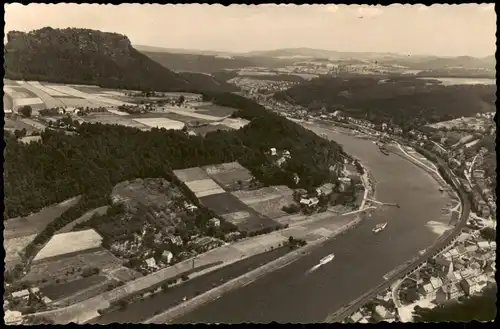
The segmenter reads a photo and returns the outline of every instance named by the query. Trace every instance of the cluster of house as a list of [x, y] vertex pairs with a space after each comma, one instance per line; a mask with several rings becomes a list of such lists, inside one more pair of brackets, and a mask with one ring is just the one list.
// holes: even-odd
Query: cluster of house
[[496, 269], [495, 258], [496, 242], [490, 242], [483, 240], [478, 240], [477, 234], [471, 234], [463, 233], [452, 247], [439, 255], [435, 258], [433, 263], [429, 263], [428, 266], [432, 266], [435, 273], [427, 281], [418, 280], [420, 295], [424, 298], [434, 300], [439, 304], [445, 303], [450, 300], [454, 300], [462, 296], [468, 296], [473, 295], [481, 291], [490, 281], [495, 280], [494, 277]]
[[256, 96], [265, 93], [267, 94], [288, 89], [298, 83], [288, 81], [266, 80], [258, 80], [258, 76], [256, 76], [256, 79], [249, 78], [245, 78], [237, 77], [228, 81], [236, 85], [242, 89], [250, 96]]
[[377, 296], [373, 307], [369, 307], [366, 305], [362, 307], [356, 312], [349, 317], [345, 322], [350, 323], [368, 323], [374, 321], [379, 322], [383, 321], [390, 322], [395, 322], [398, 318], [397, 311], [394, 304], [391, 290], [389, 289], [382, 293], [381, 295]]

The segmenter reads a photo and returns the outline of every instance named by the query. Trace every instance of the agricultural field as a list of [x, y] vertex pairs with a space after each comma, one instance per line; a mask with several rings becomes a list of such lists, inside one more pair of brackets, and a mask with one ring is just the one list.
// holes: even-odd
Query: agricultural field
[[118, 115], [107, 112], [95, 112], [88, 115], [82, 118], [85, 121], [90, 123], [113, 124], [121, 125], [129, 127], [136, 128], [143, 130], [147, 130], [151, 128], [139, 122], [131, 119], [127, 116], [122, 116]]
[[205, 196], [200, 198], [200, 201], [203, 205], [212, 210], [216, 213], [221, 215], [231, 213], [242, 211], [249, 211], [249, 208], [243, 203], [235, 197], [229, 193], [221, 193]]
[[28, 273], [23, 277], [23, 281], [37, 282], [41, 282], [45, 280], [52, 282], [58, 279], [63, 279], [68, 280], [79, 277], [84, 268], [97, 268], [103, 271], [109, 271], [122, 265], [122, 262], [105, 249], [101, 248], [100, 249], [80, 254], [72, 255], [68, 257], [59, 257], [39, 263], [32, 264]]
[[191, 129], [195, 134], [200, 136], [204, 136], [208, 133], [213, 132], [220, 130], [224, 131], [231, 130], [231, 128], [225, 125], [219, 124], [211, 124], [209, 125], [203, 126], [191, 128]]
[[192, 109], [180, 107], [176, 107], [167, 106], [163, 107], [164, 111], [194, 118], [209, 121], [218, 121], [222, 120], [222, 117], [215, 116], [203, 113], [203, 112]]
[[63, 257], [66, 255], [81, 252], [85, 252], [89, 250], [99, 248], [102, 243], [102, 237], [92, 229], [73, 232], [71, 232], [54, 235], [42, 249], [37, 253], [32, 262], [44, 261], [56, 257]]
[[129, 118], [133, 119], [154, 118], [164, 118], [185, 123], [187, 125], [198, 125], [207, 124], [209, 121], [191, 117], [192, 116], [187, 116], [174, 113], [166, 112], [161, 112], [155, 111], [155, 112], [136, 114], [130, 114]]
[[185, 183], [200, 180], [208, 179], [210, 178], [206, 172], [202, 169], [198, 167], [194, 167], [192, 168], [182, 169], [178, 170], [174, 170], [174, 173], [180, 181]]
[[227, 192], [212, 179], [203, 179], [201, 180], [191, 181], [185, 183], [190, 190], [194, 193], [197, 198], [207, 197], [212, 195], [223, 194]]
[[11, 131], [26, 129], [27, 133], [29, 134], [35, 131], [34, 127], [30, 125], [25, 123], [19, 119], [15, 119], [7, 118], [4, 117], [4, 122], [5, 122], [4, 126], [4, 130]]
[[493, 120], [485, 118], [471, 117], [465, 117], [463, 118], [459, 118], [447, 121], [440, 122], [428, 125], [431, 127], [437, 129], [442, 129], [444, 128], [449, 130], [452, 129], [467, 129], [478, 130], [485, 125], [489, 125], [493, 124]]
[[281, 209], [285, 206], [288, 206], [294, 202], [293, 197], [289, 196], [290, 197], [280, 197], [250, 204], [247, 205], [257, 212], [269, 218], [274, 219], [285, 216], [288, 214]]
[[51, 299], [52, 301], [56, 301], [73, 295], [83, 290], [87, 289], [104, 282], [108, 280], [106, 276], [100, 275], [93, 275], [91, 276], [77, 279], [67, 282], [59, 284], [52, 284], [40, 287], [40, 291], [44, 295]]
[[142, 276], [141, 274], [129, 268], [122, 266], [121, 266], [117, 268], [106, 272], [107, 275], [119, 281], [126, 282], [131, 281], [138, 278]]
[[4, 239], [11, 239], [40, 233], [44, 228], [56, 218], [58, 217], [67, 210], [78, 203], [81, 197], [75, 197], [55, 205], [44, 208], [38, 212], [22, 218], [14, 218], [4, 221]]
[[180, 130], [184, 128], [185, 124], [182, 122], [163, 117], [158, 117], [154, 118], [137, 118], [133, 120], [136, 121], [151, 128], [163, 128], [168, 130], [172, 129], [176, 130]]
[[233, 113], [237, 111], [236, 109], [228, 107], [220, 106], [213, 104], [203, 104], [200, 106], [196, 106], [196, 109], [200, 111], [202, 113], [210, 115], [216, 117], [224, 117], [229, 116]]
[[137, 179], [130, 181], [125, 181], [118, 184], [112, 189], [111, 198], [114, 200], [120, 200], [128, 204], [129, 208], [137, 207], [139, 204], [145, 207], [150, 207], [154, 206], [159, 207], [169, 205], [174, 200], [178, 198], [183, 198], [182, 192], [175, 186], [163, 179], [150, 179]]
[[245, 168], [236, 162], [229, 163], [216, 165], [207, 166], [203, 167], [203, 168], [212, 179], [224, 188], [228, 192], [244, 189], [249, 187], [254, 178], [248, 169]]

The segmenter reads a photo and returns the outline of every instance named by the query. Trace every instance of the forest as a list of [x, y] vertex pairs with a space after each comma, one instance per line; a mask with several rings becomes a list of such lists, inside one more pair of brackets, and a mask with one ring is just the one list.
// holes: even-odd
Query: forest
[[[210, 133], [205, 136], [189, 136], [186, 132], [161, 129], [143, 131], [125, 126], [82, 123], [78, 128], [75, 135], [68, 135], [60, 131], [47, 130], [41, 134], [41, 141], [27, 144], [17, 141], [14, 135], [6, 133], [5, 140], [6, 144], [4, 169], [5, 217], [25, 216], [42, 208], [81, 194], [85, 195], [90, 199], [101, 199], [108, 194], [114, 185], [122, 181], [136, 178], [161, 177], [171, 180], [172, 170], [219, 163], [237, 161], [249, 169], [256, 178], [265, 184], [273, 185], [284, 184], [295, 188], [293, 173], [297, 173], [300, 178], [299, 187], [311, 189], [327, 181], [337, 181], [327, 169], [342, 159], [343, 149], [334, 142], [324, 140], [306, 129], [276, 114], [272, 113], [250, 100], [231, 94], [208, 95], [218, 104], [241, 109], [238, 115], [253, 120], [245, 127], [236, 131], [219, 131]], [[287, 165], [280, 169], [268, 160], [268, 152], [271, 147], [290, 150], [292, 158]]]
[[285, 91], [276, 93], [274, 97], [278, 100], [286, 101], [303, 106], [312, 111], [317, 110], [325, 110], [331, 112], [339, 109], [343, 110], [350, 116], [361, 119], [366, 119], [375, 123], [388, 122], [402, 126], [416, 127], [430, 123], [448, 120], [463, 116], [472, 116], [478, 112], [486, 112], [495, 111], [495, 99], [496, 85], [461, 85], [445, 86], [437, 81], [424, 80], [411, 77], [389, 77], [383, 80], [373, 77], [358, 77], [347, 79], [332, 77], [321, 77], [292, 87]]

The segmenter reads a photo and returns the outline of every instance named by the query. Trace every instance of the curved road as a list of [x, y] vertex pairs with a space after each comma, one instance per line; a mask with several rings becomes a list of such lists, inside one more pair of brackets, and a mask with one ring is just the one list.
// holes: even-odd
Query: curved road
[[[373, 216], [348, 233], [328, 242], [314, 250], [311, 254], [254, 282], [227, 294], [171, 322], [178, 323], [240, 323], [244, 322], [267, 323], [274, 321], [288, 323], [306, 323], [323, 322], [330, 314], [356, 299], [385, 281], [384, 277], [434, 243], [442, 232], [433, 232], [432, 226], [448, 223], [450, 218], [441, 214], [441, 210], [451, 200], [447, 194], [439, 192], [439, 185], [425, 172], [415, 165], [396, 155], [384, 156], [371, 141], [360, 139], [320, 128], [319, 133], [326, 133], [328, 137], [343, 145], [346, 152], [360, 159], [373, 174], [377, 182], [376, 191], [376, 199], [383, 202], [398, 203], [401, 208], [387, 207], [377, 210]], [[317, 264], [319, 260], [330, 253], [335, 253], [336, 257], [333, 261], [308, 274], [308, 270]], [[378, 234], [371, 233], [372, 228], [378, 223], [388, 221], [387, 229]]]

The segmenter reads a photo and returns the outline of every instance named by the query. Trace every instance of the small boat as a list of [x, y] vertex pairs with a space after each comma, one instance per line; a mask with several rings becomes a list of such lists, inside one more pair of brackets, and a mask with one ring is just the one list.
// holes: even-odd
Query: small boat
[[378, 233], [386, 228], [387, 224], [387, 222], [384, 223], [379, 224], [378, 223], [372, 231], [375, 233]]
[[320, 264], [323, 265], [333, 260], [335, 256], [333, 253], [329, 255], [328, 255], [320, 260]]

